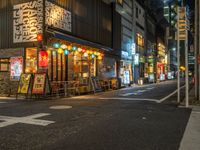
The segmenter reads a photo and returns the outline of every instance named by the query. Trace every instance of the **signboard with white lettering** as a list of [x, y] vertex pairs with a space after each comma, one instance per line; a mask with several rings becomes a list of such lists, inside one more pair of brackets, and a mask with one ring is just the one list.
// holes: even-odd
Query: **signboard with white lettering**
[[30, 2], [14, 5], [13, 10], [13, 41], [14, 43], [27, 42], [32, 42], [37, 41], [37, 35], [38, 33], [42, 33], [43, 15], [43, 0], [36, 0]]
[[71, 32], [72, 29], [71, 24], [71, 12], [68, 11], [54, 4], [47, 1], [46, 2], [46, 24], [50, 26], [52, 26], [56, 28], [58, 28], [66, 31]]

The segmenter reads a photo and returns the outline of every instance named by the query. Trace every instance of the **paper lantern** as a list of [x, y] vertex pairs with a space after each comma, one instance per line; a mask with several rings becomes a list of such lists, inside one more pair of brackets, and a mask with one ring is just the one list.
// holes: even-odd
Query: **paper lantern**
[[40, 32], [38, 35], [37, 33], [37, 40], [38, 42], [42, 42], [43, 40], [43, 36]]
[[63, 53], [63, 49], [59, 48], [58, 51], [59, 54], [62, 54]]
[[72, 49], [73, 51], [77, 51], [75, 50], [79, 49], [75, 46], [73, 46]]
[[55, 48], [60, 48], [60, 44], [58, 43], [54, 43], [53, 46]]
[[64, 52], [65, 55], [68, 55], [69, 53], [70, 52], [66, 49]]
[[85, 53], [86, 51], [86, 49], [84, 48], [82, 48], [82, 52]]
[[47, 68], [48, 66], [48, 52], [47, 51], [43, 51], [43, 50], [39, 52], [39, 67], [43, 68]]
[[67, 49], [67, 45], [63, 44], [60, 46], [62, 49]]
[[86, 51], [83, 55], [84, 57], [88, 57], [88, 53]]
[[78, 52], [82, 52], [82, 48], [78, 48]]
[[95, 58], [96, 57], [93, 53], [91, 56], [91, 58]]
[[67, 49], [70, 50], [72, 50], [72, 46], [70, 44]]

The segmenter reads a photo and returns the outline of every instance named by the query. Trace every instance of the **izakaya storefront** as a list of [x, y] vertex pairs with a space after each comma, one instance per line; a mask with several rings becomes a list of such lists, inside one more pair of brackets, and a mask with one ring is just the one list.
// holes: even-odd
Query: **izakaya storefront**
[[[65, 81], [72, 81], [76, 80], [80, 81], [84, 79], [88, 80], [91, 77], [97, 77], [103, 80], [117, 77], [117, 69], [116, 60], [119, 59], [112, 55], [113, 50], [111, 48], [88, 41], [77, 38], [72, 31], [73, 26], [72, 21], [73, 13], [64, 8], [57, 5], [47, 0], [37, 0], [31, 1], [27, 0], [25, 3], [17, 2], [12, 6], [9, 5], [7, 10], [13, 10], [13, 13], [7, 12], [12, 19], [3, 21], [8, 22], [9, 28], [12, 32], [13, 40], [10, 40], [8, 46], [1, 47], [0, 52], [0, 94], [16, 94], [21, 73], [37, 73], [43, 71], [47, 72], [50, 82]], [[47, 27], [52, 27], [56, 31], [60, 31], [61, 34], [65, 33], [66, 34], [61, 36], [64, 38], [59, 38], [52, 35], [48, 36]], [[41, 47], [36, 35], [42, 34], [44, 39], [38, 39], [43, 40]], [[73, 40], [68, 38], [70, 34]], [[43, 8], [44, 4], [45, 1], [45, 9]], [[43, 70], [44, 65], [45, 69]]]
[[49, 81], [63, 81], [76, 80], [80, 80], [84, 78], [95, 77], [99, 77], [99, 79], [112, 78], [117, 77], [116, 65], [116, 61], [114, 58], [110, 57], [104, 52], [100, 49], [80, 44], [58, 39], [53, 38], [48, 40], [45, 52], [47, 52], [47, 54], [43, 56], [38, 56], [37, 48], [26, 48], [26, 64], [25, 73], [34, 73], [38, 71], [38, 65], [40, 65], [40, 58], [39, 60], [36, 58], [45, 57], [41, 59], [48, 62], [47, 72], [49, 77]]

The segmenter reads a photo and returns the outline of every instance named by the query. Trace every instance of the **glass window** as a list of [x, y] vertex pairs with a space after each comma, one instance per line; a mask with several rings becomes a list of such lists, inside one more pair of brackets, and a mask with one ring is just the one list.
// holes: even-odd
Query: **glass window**
[[0, 59], [0, 71], [9, 71], [9, 66], [10, 62], [9, 64], [9, 59]]
[[37, 48], [27, 48], [26, 51], [26, 67], [25, 72], [28, 73], [33, 73], [37, 72]]

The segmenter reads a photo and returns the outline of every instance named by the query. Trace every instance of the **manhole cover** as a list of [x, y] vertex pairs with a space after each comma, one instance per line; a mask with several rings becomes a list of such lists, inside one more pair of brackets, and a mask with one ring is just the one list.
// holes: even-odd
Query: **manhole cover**
[[61, 105], [63, 106], [51, 106], [50, 109], [59, 109], [57, 110], [61, 109], [59, 110], [64, 109], [71, 109], [73, 107], [71, 106]]

